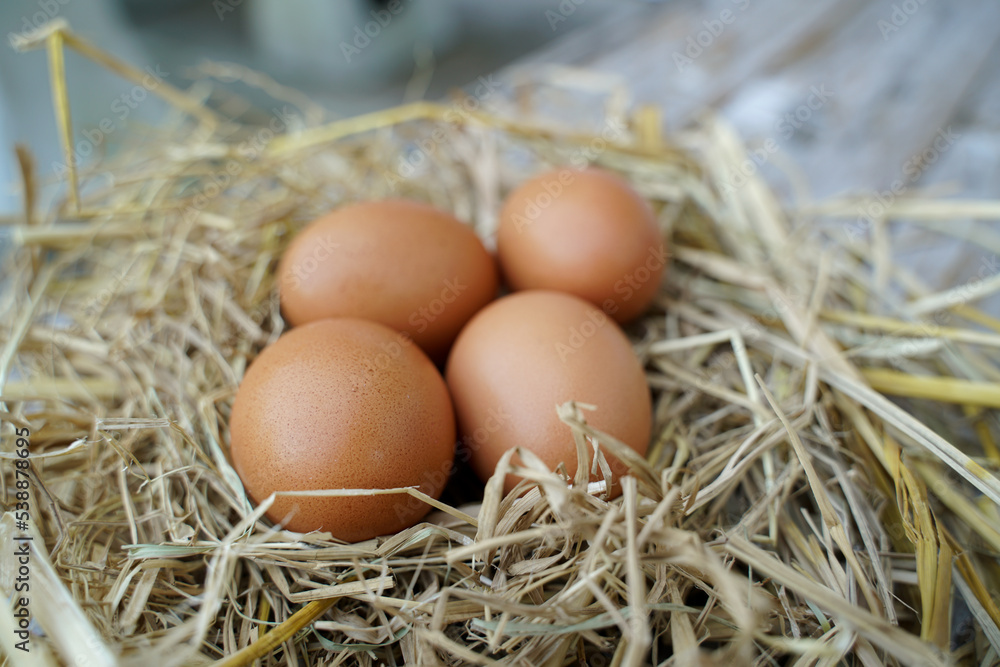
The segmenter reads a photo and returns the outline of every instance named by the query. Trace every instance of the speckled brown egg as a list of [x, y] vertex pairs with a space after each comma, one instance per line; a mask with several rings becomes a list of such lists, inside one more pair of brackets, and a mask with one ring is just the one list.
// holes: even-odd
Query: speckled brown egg
[[[482, 480], [490, 478], [503, 453], [518, 445], [536, 453], [551, 469], [563, 462], [572, 479], [577, 467], [577, 454], [571, 429], [557, 417], [556, 407], [570, 400], [597, 405], [597, 410], [585, 412], [586, 421], [644, 455], [648, 448], [651, 426], [651, 400], [643, 369], [628, 340], [616, 323], [593, 305], [569, 294], [531, 289], [504, 297], [484, 308], [465, 327], [454, 344], [446, 369], [446, 379], [457, 413], [462, 453]], [[627, 470], [619, 460], [608, 457], [614, 476], [611, 496], [620, 493], [619, 479]], [[520, 480], [509, 474], [504, 482], [507, 492]], [[604, 478], [599, 472], [591, 475], [591, 482]]]
[[[257, 504], [276, 491], [343, 489], [380, 489], [416, 486], [433, 497], [438, 497], [450, 473], [454, 457], [455, 427], [452, 404], [442, 377], [423, 351], [398, 333], [376, 322], [347, 318], [320, 320], [291, 330], [261, 352], [247, 370], [234, 401], [230, 422], [232, 462], [250, 498]], [[323, 529], [339, 539], [354, 542], [399, 531], [414, 524], [427, 513], [429, 506], [406, 494], [345, 497], [310, 497], [278, 496], [266, 516], [277, 522], [285, 521], [288, 529], [303, 532]]]
[[667, 260], [668, 250], [650, 204], [621, 177], [609, 171], [593, 168], [582, 170], [564, 168], [541, 174], [523, 183], [509, 194], [502, 208], [497, 236], [497, 252], [504, 278], [513, 290], [548, 289], [570, 293], [589, 301], [622, 323], [632, 320], [646, 310], [656, 295]]
[[498, 278], [495, 261], [472, 229], [448, 213], [423, 203], [406, 200], [387, 200], [350, 204], [312, 222], [295, 237], [281, 259], [278, 272], [281, 307], [285, 318], [294, 326], [329, 317], [355, 317], [376, 321], [408, 334], [433, 358], [442, 359], [465, 322], [496, 295]]

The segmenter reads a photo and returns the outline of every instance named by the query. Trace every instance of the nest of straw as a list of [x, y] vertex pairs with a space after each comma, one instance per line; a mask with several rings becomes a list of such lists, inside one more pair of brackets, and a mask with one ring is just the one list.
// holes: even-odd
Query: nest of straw
[[[1000, 651], [1000, 495], [998, 435], [1000, 324], [972, 306], [989, 287], [962, 285], [934, 295], [862, 239], [814, 233], [815, 217], [851, 215], [844, 202], [792, 216], [757, 176], [728, 187], [746, 151], [731, 130], [715, 119], [666, 141], [654, 109], [619, 119], [624, 132], [612, 139], [532, 119], [524, 98], [520, 114], [495, 115], [425, 102], [329, 124], [316, 124], [311, 111], [293, 108], [282, 130], [238, 123], [203, 105], [204, 98], [163, 85], [157, 91], [180, 111], [112, 161], [66, 177], [66, 197], [49, 211], [36, 210], [34, 176], [24, 152], [25, 218], [10, 226], [0, 364], [4, 427], [1, 586], [10, 598], [17, 567], [7, 545], [31, 536], [31, 654], [16, 650], [12, 609], [2, 606], [0, 640], [8, 664], [167, 665], [445, 664], [572, 665], [715, 664], [994, 664]], [[525, 493], [504, 498], [498, 487], [447, 494], [425, 522], [398, 534], [354, 545], [278, 529], [250, 504], [227, 458], [227, 421], [235, 391], [248, 362], [283, 330], [272, 272], [289, 237], [316, 215], [345, 201], [400, 196], [419, 198], [455, 212], [488, 239], [502, 195], [530, 172], [581, 156], [624, 175], [653, 202], [674, 249], [673, 266], [652, 311], [628, 330], [654, 394], [654, 439], [646, 460], [631, 457], [622, 497], [608, 503], [538, 465], [518, 470], [533, 481]], [[48, 45], [63, 138], [72, 145], [61, 55], [66, 45], [128, 77], [142, 76], [57, 24], [27, 46]], [[30, 429], [30, 520], [26, 529], [16, 523], [13, 427]], [[1000, 218], [997, 202], [899, 203], [941, 222], [970, 212]], [[576, 434], [617, 452], [621, 445], [587, 426], [585, 406], [566, 404], [559, 415]], [[402, 175], [401, 156], [426, 137], [441, 137], [419, 166]], [[265, 80], [256, 79], [291, 108], [299, 101]]]

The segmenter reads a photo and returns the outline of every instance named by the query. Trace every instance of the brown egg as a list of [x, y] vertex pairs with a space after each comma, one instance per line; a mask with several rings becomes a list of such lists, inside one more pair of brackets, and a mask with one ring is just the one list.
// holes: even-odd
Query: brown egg
[[467, 319], [495, 297], [498, 281], [495, 262], [472, 229], [448, 213], [422, 203], [402, 199], [350, 204], [314, 221], [297, 235], [282, 257], [278, 271], [281, 306], [285, 318], [294, 326], [329, 317], [355, 317], [373, 320], [408, 334], [432, 357], [441, 359]]
[[[435, 366], [418, 347], [381, 323], [347, 318], [317, 321], [291, 330], [262, 352], [249, 367], [235, 397], [230, 421], [232, 462], [250, 498], [258, 504], [275, 491], [342, 489], [378, 489], [416, 486], [436, 499], [442, 490], [453, 465], [455, 434], [453, 408], [445, 385]], [[310, 497], [278, 496], [266, 515], [276, 522], [287, 520], [287, 529], [303, 532], [322, 529], [349, 543], [400, 531], [424, 517], [430, 506], [406, 494], [346, 497]]]
[[[556, 406], [570, 400], [597, 405], [597, 410], [584, 413], [589, 424], [619, 439], [643, 456], [647, 450], [651, 426], [651, 400], [643, 369], [623, 331], [603, 312], [577, 297], [557, 292], [534, 290], [503, 297], [479, 312], [462, 331], [452, 348], [445, 375], [455, 406], [462, 445], [460, 456], [469, 458], [472, 467], [483, 481], [491, 477], [502, 454], [516, 446], [528, 447], [552, 469], [562, 461], [571, 477], [577, 469], [577, 455], [571, 429], [557, 418]], [[617, 479], [627, 471], [619, 461], [608, 456], [614, 474], [613, 497], [621, 491]], [[509, 474], [504, 482], [507, 492], [520, 480]], [[599, 472], [591, 480], [603, 479]]]
[[667, 259], [667, 248], [650, 205], [622, 178], [608, 171], [592, 168], [581, 170], [564, 168], [542, 174], [527, 181], [510, 193], [502, 208], [497, 236], [497, 251], [503, 274], [511, 289], [551, 289], [573, 294], [591, 302], [623, 324], [644, 312], [656, 295]]

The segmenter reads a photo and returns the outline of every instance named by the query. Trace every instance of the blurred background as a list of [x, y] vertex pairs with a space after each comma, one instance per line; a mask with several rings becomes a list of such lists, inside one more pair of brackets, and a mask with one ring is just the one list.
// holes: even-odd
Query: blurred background
[[[61, 161], [44, 49], [18, 53], [9, 45], [13, 33], [28, 36], [51, 19], [64, 18], [77, 33], [135, 66], [147, 67], [172, 84], [185, 89], [206, 72], [198, 68], [208, 62], [236, 64], [270, 76], [279, 83], [301, 91], [338, 118], [399, 104], [410, 98], [440, 98], [453, 88], [463, 87], [558, 38], [614, 12], [613, 2], [565, 0], [571, 11], [553, 26], [545, 17], [546, 5], [535, 0], [390, 0], [4, 0], [0, 5], [0, 23], [6, 38], [0, 52], [0, 145], [3, 149], [0, 183], [9, 184], [16, 179], [13, 142], [29, 144], [44, 174]], [[115, 149], [132, 125], [155, 122], [164, 109], [161, 101], [143, 91], [132, 94], [133, 85], [68, 51], [67, 65], [75, 138], [83, 142], [87, 130], [95, 140], [85, 142], [81, 154]], [[21, 205], [14, 189], [6, 186], [0, 199], [0, 212], [9, 212]], [[274, 102], [265, 96], [247, 88], [237, 91], [267, 110]], [[111, 131], [100, 131], [101, 121], [110, 121]]]
[[[335, 119], [419, 98], [438, 99], [459, 88], [471, 94], [483, 82], [500, 82], [509, 96], [514, 82], [571, 68], [618, 82], [629, 94], [629, 104], [652, 103], [662, 108], [666, 129], [677, 132], [704, 118], [707, 109], [721, 112], [749, 144], [742, 177], [761, 172], [790, 207], [808, 207], [824, 197], [860, 196], [887, 205], [897, 200], [926, 195], [982, 199], [1000, 197], [1000, 4], [994, 0], [966, 0], [956, 3], [927, 0], [673, 0], [662, 2], [603, 0], [110, 0], [2, 0], [0, 18], [7, 41], [30, 35], [50, 19], [63, 18], [83, 37], [149, 72], [152, 87], [161, 79], [181, 88], [220, 70], [205, 63], [227, 63], [230, 74], [247, 67], [306, 94]], [[61, 164], [44, 49], [20, 53], [5, 45], [0, 55], [0, 213], [14, 215], [20, 206], [13, 142], [29, 145], [44, 176]], [[165, 108], [157, 98], [68, 51], [67, 64], [77, 154], [85, 161], [118, 148], [126, 137], [155, 124]], [[972, 219], [950, 222], [945, 234], [896, 230], [893, 249], [933, 282], [954, 284], [983, 272], [996, 278], [1000, 234]], [[815, 222], [843, 226], [838, 232], [868, 238], [880, 209], [861, 203], [854, 219]], [[261, 93], [246, 86], [237, 92], [266, 109], [274, 104]], [[972, 237], [984, 253], [970, 261], [957, 237]], [[733, 173], [733, 186], [741, 186], [741, 174]], [[581, 117], [594, 111], [581, 105]]]

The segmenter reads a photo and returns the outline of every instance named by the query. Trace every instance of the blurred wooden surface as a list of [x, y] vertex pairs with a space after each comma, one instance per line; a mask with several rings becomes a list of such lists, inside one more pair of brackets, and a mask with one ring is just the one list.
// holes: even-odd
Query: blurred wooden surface
[[[932, 2], [925, 0], [819, 0], [805, 4], [788, 0], [684, 0], [657, 5], [630, 5], [600, 24], [578, 30], [514, 64], [505, 74], [517, 78], [557, 64], [618, 76], [631, 91], [635, 103], [655, 103], [663, 109], [666, 127], [675, 130], [694, 122], [705, 109], [716, 109], [738, 128], [752, 150], [771, 139], [779, 146], [761, 169], [789, 205], [806, 204], [808, 200], [846, 195], [869, 195], [902, 182], [902, 198], [923, 192], [971, 198], [1000, 198], [1000, 4], [995, 0]], [[897, 230], [895, 251], [911, 255], [911, 265], [922, 274], [951, 282], [976, 273], [960, 245], [946, 238]], [[802, 170], [808, 191], [794, 188], [784, 169]]]

